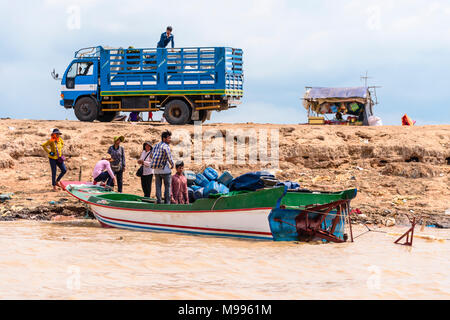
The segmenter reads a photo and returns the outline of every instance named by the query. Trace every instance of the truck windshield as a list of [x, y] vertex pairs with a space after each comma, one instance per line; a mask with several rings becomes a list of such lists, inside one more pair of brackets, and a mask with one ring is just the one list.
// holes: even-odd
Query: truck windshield
[[82, 75], [80, 76], [92, 75], [93, 73], [93, 63], [91, 62], [78, 62], [72, 64], [67, 74], [68, 79], [69, 78], [74, 78], [77, 76]]

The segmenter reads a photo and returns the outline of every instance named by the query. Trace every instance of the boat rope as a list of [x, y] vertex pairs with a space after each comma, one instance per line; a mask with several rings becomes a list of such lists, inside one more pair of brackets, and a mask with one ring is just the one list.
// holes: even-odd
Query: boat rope
[[[373, 230], [369, 228], [366, 224], [363, 224], [367, 229], [368, 230], [353, 238], [356, 239], [368, 233], [373, 232], [381, 233], [385, 234], [392, 235], [390, 232], [378, 230]], [[450, 239], [444, 239], [446, 238], [442, 239], [443, 240], [450, 241]], [[419, 237], [421, 236], [415, 235]]]
[[219, 200], [223, 198], [223, 196], [219, 196], [221, 197], [217, 198], [212, 207], [211, 210], [212, 212], [214, 210], [216, 205]]
[[291, 226], [295, 228], [297, 228], [297, 226], [287, 222], [280, 219], [274, 219], [275, 222], [279, 222], [284, 223]]
[[296, 234], [297, 232], [297, 226], [296, 226], [292, 224], [287, 222], [280, 219], [274, 219], [275, 222], [278, 222], [286, 224], [295, 228], [295, 230], [291, 232], [287, 233], [290, 234]]
[[356, 239], [368, 233], [373, 232], [388, 234], [389, 233], [385, 231], [375, 230], [370, 229], [366, 224], [363, 224], [368, 230], [353, 238]]

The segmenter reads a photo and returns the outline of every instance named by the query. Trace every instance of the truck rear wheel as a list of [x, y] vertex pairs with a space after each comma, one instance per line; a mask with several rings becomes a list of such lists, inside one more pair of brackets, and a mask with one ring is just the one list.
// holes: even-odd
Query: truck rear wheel
[[201, 120], [203, 124], [207, 119], [208, 115], [208, 111], [204, 110], [200, 110], [200, 122]]
[[199, 120], [191, 120], [190, 119], [189, 124], [194, 125], [196, 121], [201, 121], [203, 123], [207, 120], [208, 112], [205, 110], [199, 110]]
[[76, 103], [74, 108], [76, 117], [81, 121], [87, 122], [91, 122], [97, 119], [98, 115], [98, 107], [96, 103], [92, 98], [88, 97], [84, 97], [79, 99]]
[[190, 122], [191, 114], [191, 108], [182, 100], [173, 100], [168, 103], [165, 107], [164, 116], [168, 123], [175, 125], [182, 125], [186, 124]]
[[118, 112], [104, 112], [103, 115], [98, 115], [97, 120], [101, 122], [110, 122], [117, 116]]

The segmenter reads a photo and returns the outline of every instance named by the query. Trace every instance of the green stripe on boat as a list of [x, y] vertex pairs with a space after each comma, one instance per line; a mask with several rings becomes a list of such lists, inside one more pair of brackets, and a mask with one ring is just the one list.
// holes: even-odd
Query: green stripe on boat
[[[260, 190], [260, 191], [244, 193], [230, 196], [226, 195], [216, 198], [199, 199], [193, 203], [184, 205], [148, 203], [148, 199], [137, 195], [109, 192], [105, 194], [94, 195], [85, 192], [86, 189], [90, 191], [99, 190], [101, 187], [85, 186], [72, 186], [69, 192], [82, 200], [93, 203], [108, 206], [123, 208], [147, 210], [170, 211], [201, 211], [224, 210], [249, 209], [262, 208], [272, 208], [276, 207], [277, 202], [284, 193], [284, 187]], [[303, 193], [289, 192], [282, 198], [281, 205], [300, 208], [305, 206], [325, 204], [340, 200], [353, 199], [356, 195], [356, 190], [352, 189], [350, 190], [334, 193]]]

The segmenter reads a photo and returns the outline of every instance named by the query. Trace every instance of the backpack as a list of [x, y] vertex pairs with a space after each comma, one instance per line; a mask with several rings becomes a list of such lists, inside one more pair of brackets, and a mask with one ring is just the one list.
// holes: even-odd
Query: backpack
[[120, 155], [120, 160], [116, 164], [115, 161], [111, 163], [111, 168], [113, 172], [119, 172], [121, 171], [123, 166], [122, 164], [122, 160], [124, 155], [124, 151], [123, 147], [120, 146], [119, 148], [119, 152], [121, 156]]

